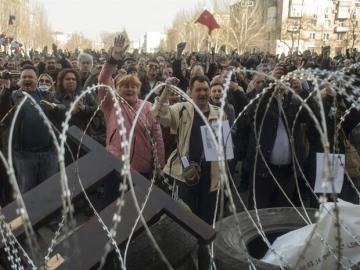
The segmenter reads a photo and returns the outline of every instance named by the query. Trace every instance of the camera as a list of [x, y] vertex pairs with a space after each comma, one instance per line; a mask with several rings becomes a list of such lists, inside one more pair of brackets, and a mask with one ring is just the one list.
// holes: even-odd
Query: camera
[[0, 79], [6, 79], [4, 80], [15, 78], [20, 77], [20, 73], [14, 72], [4, 71], [0, 73]]
[[0, 73], [0, 78], [3, 79], [11, 79], [11, 73], [7, 71], [4, 71]]

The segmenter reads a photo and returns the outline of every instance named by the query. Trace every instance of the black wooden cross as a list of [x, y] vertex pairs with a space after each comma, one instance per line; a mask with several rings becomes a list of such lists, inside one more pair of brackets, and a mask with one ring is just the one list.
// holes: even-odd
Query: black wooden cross
[[[79, 170], [84, 188], [88, 190], [100, 184], [110, 178], [121, 180], [121, 171], [122, 165], [121, 161], [111, 154], [102, 146], [85, 134], [80, 148], [85, 152], [77, 162], [77, 166], [74, 162], [65, 168], [67, 173], [72, 198], [80, 197], [81, 192], [76, 173], [76, 166]], [[60, 245], [53, 251], [65, 258], [65, 262], [55, 269], [72, 269], [71, 264], [80, 261], [81, 265], [76, 264], [76, 269], [89, 269], [99, 262], [104, 251], [103, 248], [107, 240], [105, 233], [95, 217], [93, 217], [79, 228], [76, 233], [68, 237], [69, 242], [76, 241], [79, 245], [79, 253], [75, 254], [71, 250]], [[147, 221], [153, 220], [164, 214], [169, 216], [186, 230], [205, 243], [211, 242], [215, 237], [215, 231], [208, 225], [183, 206], [174, 200], [167, 194], [160, 189], [154, 186], [143, 215]], [[24, 200], [31, 222], [35, 229], [47, 223], [49, 217], [61, 209], [60, 184], [60, 174], [56, 174], [23, 195]], [[114, 239], [119, 246], [127, 240], [137, 215], [133, 200], [129, 191], [125, 195], [125, 206], [121, 214], [122, 220], [118, 228], [118, 234]], [[151, 183], [137, 172], [131, 171], [135, 192], [141, 206]], [[111, 225], [113, 214], [116, 208], [114, 201], [99, 213], [106, 225]], [[16, 219], [16, 205], [14, 201], [2, 210], [8, 223]], [[78, 145], [83, 134], [81, 130], [75, 127], [71, 127], [68, 133], [68, 140]], [[22, 226], [21, 226], [14, 231], [15, 237], [21, 237], [25, 234]], [[138, 225], [137, 230], [142, 226]]]

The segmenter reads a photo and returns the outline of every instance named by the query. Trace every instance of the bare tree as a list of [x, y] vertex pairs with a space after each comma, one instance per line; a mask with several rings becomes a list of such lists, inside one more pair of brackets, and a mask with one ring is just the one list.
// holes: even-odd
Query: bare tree
[[36, 2], [32, 8], [31, 12], [32, 16], [30, 23], [32, 27], [33, 31], [29, 31], [29, 29], [27, 26], [26, 30], [32, 33], [31, 37], [30, 46], [34, 48], [39, 50], [46, 46], [50, 47], [53, 42], [54, 44], [54, 38], [51, 29], [49, 25], [47, 14], [45, 9], [42, 3], [38, 2]]
[[301, 28], [299, 19], [287, 19], [282, 25], [280, 42], [282, 42], [289, 50], [291, 54], [294, 50], [295, 44], [298, 39], [299, 41], [300, 32], [300, 28]]
[[194, 51], [207, 50], [210, 46], [218, 49], [224, 45], [228, 48], [233, 49], [237, 49], [240, 53], [251, 47], [255, 47], [258, 43], [259, 39], [263, 37], [267, 30], [267, 27], [262, 20], [263, 4], [261, 1], [256, 1], [253, 7], [243, 10], [235, 5], [229, 10], [232, 1], [228, 0], [212, 0], [213, 12], [214, 16], [220, 25], [220, 28], [213, 31], [211, 36], [207, 35], [207, 30], [205, 26], [193, 23], [203, 10], [203, 7], [199, 7], [191, 11], [182, 11], [177, 14], [173, 22], [172, 26], [168, 29], [166, 37], [166, 45], [167, 49], [172, 50], [176, 49], [176, 44], [185, 40], [188, 44], [185, 50]]
[[173, 22], [171, 27], [167, 30], [166, 41], [166, 46], [168, 50], [176, 50], [176, 44], [182, 41], [186, 41], [188, 43], [186, 47], [186, 51], [199, 51], [204, 49], [208, 34], [205, 26], [200, 25], [194, 23], [195, 21], [202, 11], [202, 8], [198, 8], [198, 9], [190, 11], [185, 11], [185, 10], [178, 12]]
[[346, 40], [346, 41], [348, 47], [351, 43], [351, 49], [353, 50], [358, 40], [359, 29], [358, 28], [359, 23], [358, 22], [358, 18], [356, 13], [356, 9], [355, 8], [351, 10], [350, 17], [347, 22], [349, 30], [347, 33]]
[[181, 11], [176, 16], [171, 27], [167, 30], [165, 46], [169, 50], [176, 50], [176, 44], [182, 41], [187, 41], [186, 51], [207, 51], [210, 47], [214, 47], [217, 49], [224, 45], [228, 47], [234, 47], [230, 40], [231, 35], [229, 30], [230, 24], [230, 15], [228, 11], [223, 11], [224, 6], [214, 11], [213, 14], [215, 18], [220, 25], [220, 28], [214, 30], [211, 36], [208, 35], [208, 29], [204, 26], [195, 22], [203, 11], [203, 7], [199, 7], [190, 11]]
[[[0, 31], [7, 36], [12, 38], [26, 45], [25, 46], [37, 49], [42, 49], [45, 45], [50, 46], [54, 41], [48, 21], [47, 15], [45, 10], [43, 4], [37, 1], [32, 1], [31, 6], [28, 0], [0, 0]], [[8, 25], [8, 20], [10, 15], [16, 16], [13, 25]]]
[[65, 45], [65, 48], [71, 51], [75, 51], [75, 50], [80, 48], [83, 49], [91, 48], [92, 46], [92, 42], [81, 33], [73, 33], [68, 41]]
[[227, 48], [232, 50], [236, 48], [235, 44], [233, 42], [232, 34], [230, 24], [230, 15], [225, 13], [216, 13], [215, 16], [220, 25], [220, 28], [213, 31], [211, 38], [211, 47], [214, 47], [217, 52], [221, 48], [219, 47]]
[[263, 3], [260, 1], [255, 1], [253, 7], [243, 7], [239, 4], [232, 6], [230, 13], [231, 19], [230, 31], [232, 43], [236, 49], [237, 48], [239, 52], [245, 52], [248, 48], [256, 46], [259, 38], [263, 38], [267, 31], [267, 25], [263, 21]]
[[306, 40], [311, 37], [307, 36], [309, 32], [314, 31], [314, 32], [318, 31], [316, 24], [316, 18], [311, 16], [303, 16], [298, 18], [288, 18], [282, 25], [280, 42], [286, 45], [291, 53], [294, 51], [296, 44], [298, 49], [301, 40]]

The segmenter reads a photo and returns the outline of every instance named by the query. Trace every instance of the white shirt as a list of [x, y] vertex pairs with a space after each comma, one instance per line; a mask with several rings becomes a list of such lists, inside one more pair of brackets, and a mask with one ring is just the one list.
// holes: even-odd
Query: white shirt
[[270, 159], [270, 163], [274, 165], [287, 165], [291, 164], [291, 149], [288, 134], [282, 118], [281, 116], [283, 112], [282, 108], [282, 104], [281, 101], [277, 101], [279, 110], [278, 119], [278, 124], [276, 137], [271, 154]]

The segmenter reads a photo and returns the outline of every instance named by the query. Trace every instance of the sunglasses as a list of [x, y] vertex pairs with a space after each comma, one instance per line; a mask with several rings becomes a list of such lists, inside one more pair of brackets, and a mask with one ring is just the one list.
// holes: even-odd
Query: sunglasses
[[150, 64], [149, 67], [150, 68], [158, 69], [160, 67], [157, 65]]
[[39, 82], [42, 83], [46, 83], [51, 84], [51, 81], [50, 80], [40, 79]]

